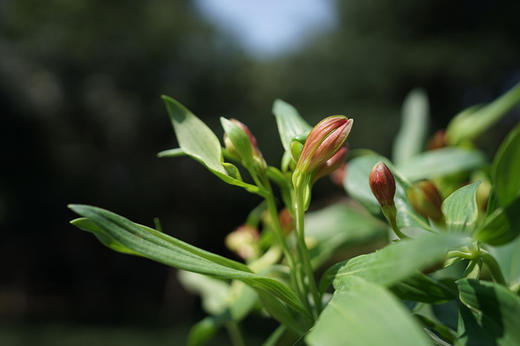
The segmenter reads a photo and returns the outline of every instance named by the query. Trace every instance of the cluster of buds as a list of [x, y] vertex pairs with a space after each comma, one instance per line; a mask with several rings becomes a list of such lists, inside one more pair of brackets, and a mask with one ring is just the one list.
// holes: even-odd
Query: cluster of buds
[[300, 153], [293, 175], [293, 185], [300, 186], [302, 177], [307, 176], [314, 182], [319, 178], [331, 173], [340, 166], [345, 161], [347, 150], [344, 145], [353, 125], [353, 120], [341, 115], [337, 115], [328, 117], [319, 122], [310, 132]]
[[225, 146], [229, 153], [242, 163], [246, 168], [256, 170], [266, 170], [267, 165], [257, 144], [257, 140], [246, 125], [235, 119], [229, 119], [221, 118], [221, 122], [225, 132], [224, 139]]
[[443, 200], [441, 194], [433, 183], [427, 180], [423, 180], [414, 184], [407, 192], [407, 197], [410, 203], [416, 212], [422, 216], [428, 218], [437, 223], [442, 223], [444, 219], [441, 207]]
[[259, 233], [257, 229], [251, 226], [244, 224], [226, 236], [225, 243], [228, 249], [234, 252], [244, 260], [249, 260], [258, 257], [260, 251], [259, 246]]

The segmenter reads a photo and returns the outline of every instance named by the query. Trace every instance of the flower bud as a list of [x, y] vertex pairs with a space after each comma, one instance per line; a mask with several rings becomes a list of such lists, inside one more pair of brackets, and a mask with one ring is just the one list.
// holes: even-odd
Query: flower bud
[[221, 122], [225, 132], [224, 141], [226, 148], [230, 153], [240, 159], [245, 166], [257, 166], [265, 168], [266, 164], [258, 147], [256, 139], [246, 125], [235, 119], [229, 119], [221, 118]]
[[416, 212], [424, 217], [432, 219], [435, 222], [442, 222], [444, 218], [441, 207], [443, 200], [441, 195], [435, 185], [431, 181], [425, 180], [415, 183], [407, 192], [407, 196], [410, 203]]
[[257, 229], [252, 227], [248, 225], [242, 225], [234, 231], [230, 233], [226, 236], [225, 243], [228, 248], [242, 258], [246, 260], [258, 257], [259, 253], [259, 249], [258, 245], [259, 235]]
[[328, 160], [318, 168], [315, 170], [312, 180], [314, 182], [323, 177], [332, 173], [342, 165], [345, 161], [348, 152], [347, 147], [343, 146]]
[[353, 124], [353, 120], [341, 115], [337, 115], [328, 117], [319, 122], [310, 132], [306, 140], [298, 160], [295, 170], [295, 176], [306, 173], [311, 174], [335, 155], [343, 146], [349, 134]]
[[294, 220], [291, 214], [287, 208], [285, 208], [279, 212], [279, 220], [280, 226], [284, 234], [289, 234], [293, 231], [295, 224], [294, 225]]
[[434, 150], [446, 147], [447, 143], [446, 138], [446, 131], [444, 130], [438, 130], [432, 137], [429, 141], [427, 145], [428, 150]]
[[392, 206], [394, 205], [394, 197], [396, 188], [395, 181], [393, 175], [386, 165], [382, 162], [378, 162], [372, 169], [369, 178], [369, 184], [372, 192], [378, 201], [381, 207]]
[[342, 163], [337, 169], [332, 172], [330, 177], [333, 183], [339, 187], [343, 187], [344, 186], [344, 182], [347, 172], [347, 163]]

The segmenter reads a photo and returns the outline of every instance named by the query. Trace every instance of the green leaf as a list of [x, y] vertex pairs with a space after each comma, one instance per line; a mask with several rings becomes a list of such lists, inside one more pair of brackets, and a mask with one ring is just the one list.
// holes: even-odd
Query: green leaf
[[339, 289], [350, 286], [352, 278], [361, 277], [366, 280], [377, 284], [389, 287], [397, 283], [410, 277], [419, 271], [432, 266], [443, 259], [445, 255], [448, 251], [462, 247], [471, 243], [471, 239], [457, 234], [450, 234], [446, 233], [438, 234], [433, 234], [427, 233], [416, 238], [403, 240], [392, 244], [382, 249], [370, 254], [358, 256], [348, 261], [343, 267], [339, 269], [334, 280], [334, 288]]
[[306, 342], [312, 346], [322, 345], [327, 346], [346, 346], [350, 345], [363, 346], [384, 345], [389, 346], [418, 346], [431, 344], [419, 325], [411, 316], [407, 309], [396, 300], [388, 291], [381, 287], [356, 277], [349, 290], [337, 290], [306, 338]]
[[410, 277], [392, 286], [390, 289], [396, 296], [403, 300], [414, 301], [433, 304], [438, 304], [456, 298], [456, 292], [437, 280], [433, 279], [426, 275], [421, 273], [416, 273]]
[[413, 89], [406, 97], [402, 109], [402, 114], [401, 127], [394, 143], [392, 159], [397, 165], [405, 162], [412, 157], [420, 153], [424, 143], [427, 132], [429, 117], [429, 105], [426, 93], [421, 89]]
[[142, 256], [160, 263], [180, 269], [225, 279], [236, 279], [241, 281], [253, 288], [259, 293], [268, 294], [276, 298], [276, 302], [292, 311], [297, 311], [305, 315], [306, 313], [295, 294], [283, 284], [276, 280], [253, 273], [245, 265], [208, 252], [195, 247], [154, 229], [134, 223], [127, 219], [103, 209], [85, 205], [69, 205], [70, 209], [87, 218], [114, 241], [135, 252]]
[[506, 244], [515, 239], [520, 233], [520, 213], [518, 212], [520, 209], [520, 196], [514, 201], [512, 202], [505, 208], [500, 207], [496, 209], [489, 215], [486, 218], [477, 230], [475, 236], [476, 239], [491, 245], [497, 246]]
[[[228, 169], [224, 166], [220, 142], [216, 136], [202, 121], [176, 100], [164, 95], [162, 97], [168, 112], [181, 149], [186, 154], [202, 164], [226, 183], [237, 186], [242, 187], [250, 192], [262, 195], [263, 191], [256, 186], [241, 181], [236, 173], [236, 167], [231, 171], [235, 174], [230, 174]], [[170, 156], [166, 152], [163, 157]], [[228, 163], [224, 165], [232, 165]]]
[[489, 334], [494, 335], [497, 345], [520, 345], [520, 298], [503, 286], [495, 283], [469, 279], [462, 279], [456, 282], [459, 289], [459, 297], [461, 302], [470, 309], [478, 325]]
[[328, 259], [337, 250], [341, 247], [356, 245], [369, 242], [379, 238], [386, 237], [388, 226], [366, 213], [345, 204], [338, 203], [317, 211], [307, 213], [305, 217], [305, 231], [306, 237], [317, 243], [310, 250], [310, 255], [314, 266], [318, 266]]
[[473, 107], [460, 113], [452, 119], [447, 128], [447, 138], [450, 144], [458, 144], [466, 140], [471, 140], [483, 133], [511, 109], [520, 101], [520, 83], [494, 101], [484, 106], [477, 108]]
[[179, 157], [184, 156], [187, 154], [180, 148], [172, 148], [174, 149], [170, 149], [159, 152], [157, 155], [158, 158], [171, 157]]
[[201, 346], [207, 344], [213, 337], [218, 331], [224, 322], [219, 317], [209, 316], [194, 325], [190, 330], [188, 337], [187, 344], [189, 346]]
[[442, 204], [442, 210], [446, 220], [446, 224], [449, 230], [461, 232], [472, 232], [475, 227], [478, 216], [478, 208], [476, 198], [476, 193], [480, 182], [476, 182], [469, 185], [464, 186], [455, 191], [444, 200]]
[[226, 175], [226, 171], [222, 165], [222, 155], [220, 142], [214, 133], [197, 117], [181, 104], [177, 101], [167, 96], [161, 96], [164, 101], [178, 140], [181, 149], [187, 154], [200, 162], [210, 169], [219, 173]]
[[457, 148], [444, 148], [436, 150], [430, 151], [418, 155], [399, 165], [396, 168], [403, 176], [410, 180], [415, 181], [423, 179], [430, 179], [464, 171], [472, 170], [480, 167], [485, 164], [485, 157], [480, 151], [474, 150], [469, 150]]
[[518, 124], [508, 135], [500, 147], [495, 157], [492, 168], [492, 181], [495, 189], [495, 193], [499, 203], [502, 207], [506, 207], [512, 202], [520, 196], [520, 180], [519, 176], [520, 170], [520, 124]]
[[282, 144], [286, 152], [291, 152], [291, 141], [300, 139], [302, 137], [306, 137], [312, 128], [299, 114], [293, 106], [279, 99], [274, 102], [272, 111], [275, 116]]
[[355, 199], [365, 206], [371, 213], [376, 215], [380, 213], [380, 207], [369, 186], [369, 176], [373, 167], [378, 161], [382, 161], [387, 165], [394, 175], [396, 182], [396, 193], [394, 200], [397, 210], [397, 221], [398, 227], [403, 228], [415, 227], [429, 230], [430, 227], [423, 217], [417, 214], [409, 203], [406, 195], [406, 191], [408, 184], [401, 176], [400, 172], [396, 170], [388, 159], [382, 156], [373, 154], [370, 154], [357, 157], [349, 161], [348, 166], [348, 170], [344, 180], [344, 187], [351, 197]]
[[520, 285], [520, 238], [517, 238], [512, 242], [506, 245], [498, 247], [494, 247], [490, 248], [490, 251], [497, 261], [504, 275], [506, 281], [510, 287]]

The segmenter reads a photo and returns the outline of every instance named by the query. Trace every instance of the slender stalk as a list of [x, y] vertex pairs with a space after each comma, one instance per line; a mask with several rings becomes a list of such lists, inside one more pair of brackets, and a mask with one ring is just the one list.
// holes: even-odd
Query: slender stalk
[[284, 254], [287, 259], [290, 270], [290, 277], [291, 285], [296, 292], [306, 309], [311, 313], [312, 311], [307, 299], [304, 293], [301, 281], [298, 277], [298, 269], [294, 257], [289, 248], [279, 222], [278, 213], [271, 186], [267, 178], [263, 185], [268, 189], [268, 193], [265, 198], [274, 229], [275, 236], [284, 253]]
[[231, 341], [232, 346], [244, 346], [246, 345], [244, 340], [240, 329], [238, 323], [234, 321], [229, 321], [231, 322], [226, 323], [226, 328], [230, 337]]
[[315, 306], [315, 317], [317, 317], [321, 311], [322, 307], [321, 304], [321, 300], [314, 276], [308, 250], [305, 243], [304, 226], [304, 204], [302, 190], [297, 187], [295, 191], [295, 202], [296, 226], [298, 245], [304, 271], [307, 277], [308, 283], [308, 287], [310, 288], [310, 292], [313, 298]]

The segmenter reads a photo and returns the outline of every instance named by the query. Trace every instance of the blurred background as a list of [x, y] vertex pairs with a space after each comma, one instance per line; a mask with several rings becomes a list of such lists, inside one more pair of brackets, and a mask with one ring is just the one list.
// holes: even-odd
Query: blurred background
[[[159, 216], [165, 232], [210, 251], [233, 257], [225, 248], [223, 236], [242, 223], [259, 200], [240, 189], [228, 186], [188, 158], [157, 159], [156, 152], [178, 146], [160, 97], [161, 93], [176, 98], [201, 118], [221, 137], [220, 116], [239, 118], [253, 131], [268, 162], [278, 166], [282, 152], [270, 106], [277, 97], [294, 105], [311, 125], [326, 115], [346, 113], [357, 121], [349, 139], [350, 148], [370, 148], [388, 156], [400, 119], [400, 106], [405, 96], [413, 87], [422, 87], [429, 96], [432, 117], [431, 132], [444, 127], [455, 113], [473, 104], [491, 101], [520, 81], [520, 1], [463, 0], [459, 1], [294, 0], [276, 1], [196, 0], [192, 1], [0, 0], [0, 150], [3, 156], [0, 173], [0, 345], [183, 345], [189, 325], [204, 317], [197, 298], [186, 293], [177, 280], [174, 270], [144, 259], [121, 255], [104, 248], [92, 235], [78, 231], [67, 222], [76, 216], [65, 207], [69, 203], [95, 204], [148, 225]], [[518, 106], [479, 141], [490, 157], [505, 134], [520, 118]], [[344, 196], [344, 192], [325, 179], [315, 189], [316, 206], [333, 197]], [[254, 327], [245, 329], [253, 340], [260, 339], [275, 327], [261, 318], [245, 322]]]

